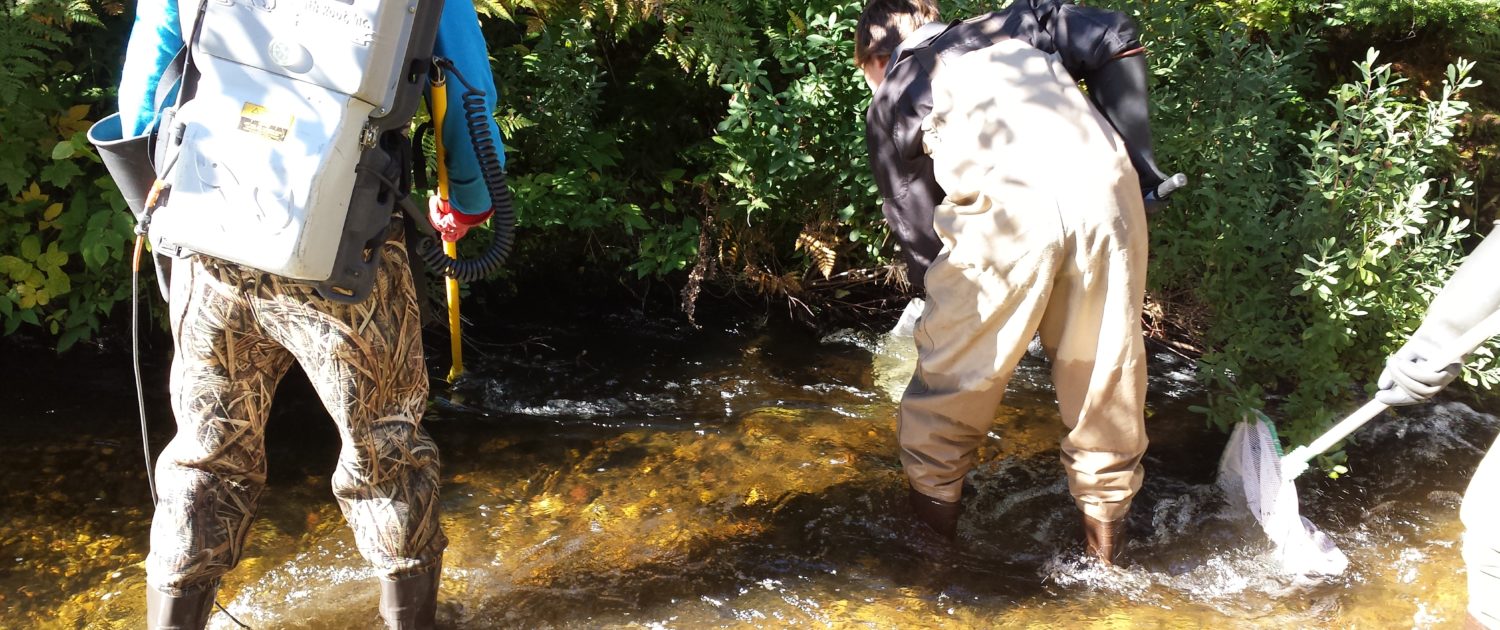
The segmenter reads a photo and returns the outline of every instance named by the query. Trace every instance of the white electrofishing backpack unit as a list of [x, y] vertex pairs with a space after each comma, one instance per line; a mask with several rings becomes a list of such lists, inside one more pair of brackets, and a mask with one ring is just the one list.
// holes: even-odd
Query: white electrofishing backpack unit
[[428, 79], [443, 0], [202, 0], [177, 106], [164, 111], [155, 155], [156, 171], [171, 192], [150, 220], [148, 238], [157, 252], [205, 254], [289, 278], [313, 282], [324, 297], [342, 301], [360, 301], [370, 292], [392, 214], [410, 190], [410, 142], [405, 135]]

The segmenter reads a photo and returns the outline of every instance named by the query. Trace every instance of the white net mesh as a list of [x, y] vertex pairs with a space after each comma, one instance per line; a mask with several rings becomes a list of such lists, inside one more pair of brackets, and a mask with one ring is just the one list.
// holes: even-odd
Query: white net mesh
[[907, 305], [898, 321], [893, 327], [889, 334], [898, 337], [913, 337], [917, 322], [925, 308], [925, 301], [921, 298], [914, 298]]
[[1241, 503], [1246, 506], [1275, 546], [1275, 555], [1284, 573], [1298, 575], [1338, 575], [1347, 568], [1348, 559], [1331, 540], [1300, 514], [1296, 488], [1292, 479], [1282, 479], [1279, 440], [1269, 419], [1257, 413], [1255, 418], [1236, 425], [1220, 463], [1218, 482], [1232, 502]]

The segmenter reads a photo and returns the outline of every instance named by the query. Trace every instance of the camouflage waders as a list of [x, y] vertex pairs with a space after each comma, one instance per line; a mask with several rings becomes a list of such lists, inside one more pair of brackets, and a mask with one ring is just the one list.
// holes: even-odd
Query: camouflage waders
[[310, 285], [208, 257], [196, 256], [177, 261], [172, 275], [171, 324], [176, 350], [171, 370], [171, 400], [179, 430], [160, 457], [156, 470], [159, 497], [153, 521], [147, 567], [149, 585], [167, 594], [180, 595], [211, 586], [238, 563], [266, 478], [264, 431], [276, 385], [295, 359], [302, 367], [337, 425], [343, 442], [331, 487], [362, 554], [387, 580], [422, 572], [437, 566], [447, 542], [438, 521], [439, 460], [436, 446], [420, 425], [428, 391], [414, 287], [398, 223], [383, 249], [381, 266], [370, 299], [351, 305], [324, 300]]

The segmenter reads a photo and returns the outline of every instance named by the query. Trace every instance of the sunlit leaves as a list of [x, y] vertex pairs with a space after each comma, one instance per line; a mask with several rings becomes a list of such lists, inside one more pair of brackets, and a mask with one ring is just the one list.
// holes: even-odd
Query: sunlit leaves
[[[0, 51], [7, 60], [7, 71], [0, 74], [0, 167], [0, 253], [0, 320], [6, 335], [26, 327], [57, 338], [59, 351], [91, 335], [127, 289], [123, 279], [128, 272], [119, 262], [131, 233], [129, 213], [86, 138], [94, 102], [100, 98], [99, 86], [87, 85], [72, 71], [79, 56], [66, 51], [90, 50], [101, 33], [87, 3], [39, 0], [0, 12]], [[104, 11], [119, 10], [118, 6], [105, 4]]]

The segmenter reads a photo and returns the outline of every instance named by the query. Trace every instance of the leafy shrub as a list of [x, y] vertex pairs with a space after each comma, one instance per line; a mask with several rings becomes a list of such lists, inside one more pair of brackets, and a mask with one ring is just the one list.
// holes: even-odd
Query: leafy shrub
[[1500, 41], [1500, 4], [1482, 0], [1342, 0], [1220, 0], [1216, 4], [1254, 28], [1264, 31], [1280, 32], [1295, 28], [1338, 28], [1367, 41], [1389, 38], [1409, 38], [1419, 33], [1444, 39], [1458, 51], [1476, 53], [1493, 49]]
[[1288, 341], [1297, 337], [1297, 324], [1288, 317], [1294, 255], [1290, 252], [1284, 214], [1294, 201], [1299, 124], [1308, 107], [1302, 95], [1307, 81], [1310, 43], [1299, 36], [1259, 39], [1221, 10], [1178, 3], [1153, 3], [1137, 15], [1154, 77], [1151, 100], [1158, 152], [1164, 168], [1187, 173], [1192, 181], [1151, 224], [1151, 267], [1148, 279], [1168, 321], [1193, 320], [1193, 328], [1179, 333], [1192, 336], [1203, 350], [1198, 377], [1209, 389], [1209, 418], [1226, 426], [1244, 410], [1261, 407], [1282, 376]]
[[[1320, 433], [1356, 392], [1352, 385], [1378, 375], [1381, 359], [1401, 343], [1419, 321], [1430, 298], [1461, 257], [1466, 224], [1454, 211], [1471, 186], [1463, 177], [1451, 175], [1451, 140], [1469, 106], [1458, 97], [1476, 84], [1466, 76], [1472, 64], [1453, 65], [1437, 99], [1429, 101], [1407, 93], [1389, 65], [1376, 66], [1374, 53], [1355, 67], [1360, 79], [1331, 88], [1326, 103], [1308, 102], [1311, 57], [1317, 47], [1300, 35], [1256, 32], [1218, 8], [1154, 2], [1139, 15], [1156, 79], [1152, 100], [1160, 154], [1168, 166], [1186, 171], [1194, 180], [1153, 223], [1151, 282], [1165, 309], [1199, 313], [1200, 378], [1209, 388], [1208, 418], [1225, 427], [1249, 410], [1278, 402], [1282, 436], [1299, 444]], [[1495, 368], [1486, 367], [1469, 375], [1475, 382], [1494, 382]]]
[[530, 240], [581, 243], [595, 260], [624, 262], [639, 277], [661, 277], [693, 267], [697, 277], [720, 267], [766, 293], [800, 293], [803, 277], [830, 277], [836, 269], [884, 264], [885, 233], [864, 156], [862, 112], [869, 92], [852, 66], [852, 29], [862, 2], [850, 1], [813, 3], [689, 0], [641, 12], [624, 3], [585, 7], [500, 2], [488, 10], [516, 41], [521, 63], [497, 64], [506, 92], [500, 121], [510, 136], [513, 185]]
[[115, 187], [86, 138], [89, 110], [100, 94], [84, 58], [75, 50], [86, 39], [99, 37], [95, 15], [83, 3], [27, 2], [4, 7], [0, 20], [0, 57], [7, 60], [8, 72], [0, 75], [0, 253], [0, 318], [7, 336], [26, 325], [58, 336], [59, 351], [94, 334], [117, 302], [127, 296], [125, 255], [131, 238], [131, 220]]
[[728, 113], [717, 127], [714, 167], [723, 183], [723, 216], [747, 223], [768, 223], [783, 256], [789, 247], [807, 252], [803, 269], [830, 275], [834, 266], [851, 256], [853, 266], [880, 264], [885, 233], [866, 156], [862, 116], [870, 91], [852, 64], [854, 26], [863, 3], [856, 1], [797, 10], [786, 8], [784, 26], [765, 26], [768, 49], [753, 59], [738, 59], [726, 67], [724, 89], [731, 94]]
[[[1287, 228], [1298, 259], [1295, 270], [1301, 279], [1293, 291], [1306, 329], [1296, 341], [1298, 386], [1287, 400], [1286, 412], [1308, 421], [1294, 428], [1321, 428], [1333, 415], [1327, 404], [1346, 399], [1347, 384], [1379, 372], [1381, 360], [1404, 341], [1422, 319], [1426, 307], [1462, 256], [1468, 221], [1454, 214], [1461, 198], [1471, 193], [1472, 183], [1463, 176], [1442, 173], [1456, 128], [1470, 106], [1459, 96], [1478, 84], [1467, 76], [1474, 64], [1462, 61], [1449, 67], [1438, 98], [1418, 102], [1398, 91], [1404, 79], [1394, 75], [1390, 65], [1376, 65], [1377, 53], [1373, 50], [1357, 66], [1361, 79], [1335, 87], [1328, 103], [1332, 120], [1318, 123], [1305, 136], [1300, 203]], [[1500, 371], [1492, 367], [1471, 373], [1471, 380], [1494, 383]], [[1293, 431], [1293, 440], [1315, 437], [1311, 433]]]
[[[641, 29], [639, 21], [626, 25], [607, 15], [586, 13], [578, 7], [498, 6], [490, 10], [500, 27], [491, 26], [502, 40], [516, 40], [510, 47], [495, 47], [497, 82], [503, 90], [498, 119], [507, 139], [508, 168], [521, 228], [527, 232], [521, 246], [547, 249], [540, 258], [557, 258], [558, 250], [575, 245], [589, 262], [634, 269], [638, 275], [660, 276], [683, 269], [696, 257], [697, 219], [675, 203], [687, 191], [682, 178], [695, 156], [693, 147], [707, 138], [700, 125], [683, 124], [702, 112], [687, 113], [682, 110], [700, 105], [708, 84], [683, 78], [683, 72], [668, 60], [635, 50], [660, 37], [660, 29]], [[615, 81], [612, 86], [601, 78], [612, 69]], [[546, 23], [536, 21], [535, 11], [550, 16]], [[620, 39], [612, 48], [602, 44]]]

